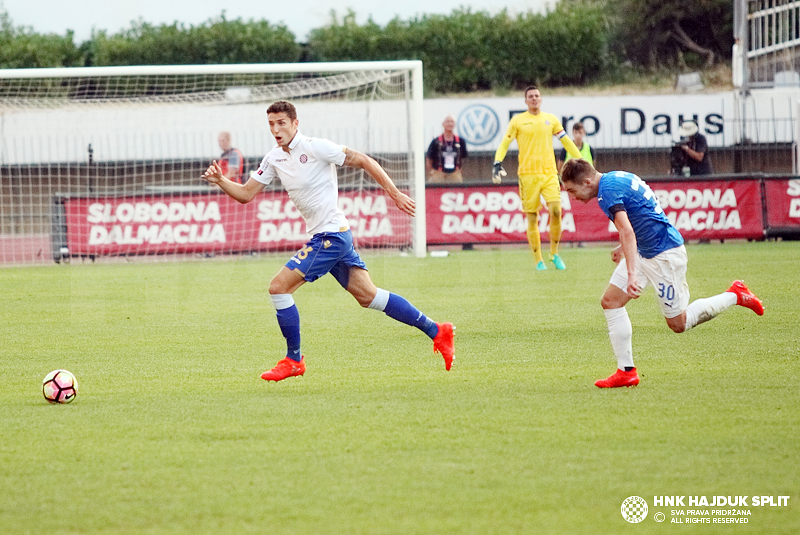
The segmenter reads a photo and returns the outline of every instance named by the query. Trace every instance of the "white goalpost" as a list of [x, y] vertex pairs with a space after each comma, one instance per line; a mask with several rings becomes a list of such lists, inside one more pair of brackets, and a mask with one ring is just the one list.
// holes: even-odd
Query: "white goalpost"
[[41, 263], [123, 256], [130, 259], [158, 255], [169, 258], [293, 251], [307, 240], [303, 223], [279, 183], [269, 186], [254, 202], [242, 206], [199, 178], [206, 166], [222, 152], [217, 142], [220, 132], [229, 132], [232, 145], [244, 155], [244, 181], [274, 144], [266, 119], [266, 107], [276, 100], [290, 100], [297, 106], [301, 133], [326, 138], [371, 155], [385, 168], [399, 188], [415, 199], [418, 216], [412, 219], [401, 213], [362, 170], [339, 168], [340, 205], [350, 220], [357, 248], [381, 251], [412, 251], [418, 258], [426, 255], [422, 65], [420, 61], [382, 62], [73, 68], [0, 70], [0, 264]]

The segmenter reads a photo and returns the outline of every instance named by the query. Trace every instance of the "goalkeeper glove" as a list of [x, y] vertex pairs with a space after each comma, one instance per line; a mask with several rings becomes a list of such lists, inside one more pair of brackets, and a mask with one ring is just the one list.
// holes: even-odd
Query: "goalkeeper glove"
[[500, 184], [502, 180], [502, 177], [506, 176], [507, 174], [499, 161], [493, 163], [492, 180], [494, 184]]

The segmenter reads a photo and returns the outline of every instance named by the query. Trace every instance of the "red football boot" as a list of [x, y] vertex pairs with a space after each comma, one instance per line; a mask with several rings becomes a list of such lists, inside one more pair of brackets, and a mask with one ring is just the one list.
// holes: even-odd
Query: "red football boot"
[[437, 335], [433, 340], [434, 348], [434, 353], [439, 352], [444, 359], [446, 370], [450, 371], [454, 358], [454, 330], [455, 328], [452, 323], [437, 323], [439, 331]]
[[298, 362], [286, 357], [278, 362], [275, 367], [261, 374], [261, 378], [268, 381], [280, 381], [289, 377], [300, 376], [304, 374], [306, 369], [304, 357]]
[[595, 382], [595, 385], [600, 388], [632, 387], [638, 385], [640, 381], [636, 368], [634, 368], [630, 371], [618, 370], [614, 374], [603, 380], [599, 380]]
[[762, 303], [747, 287], [741, 279], [733, 282], [732, 286], [726, 291], [737, 295], [737, 305], [748, 308], [754, 311], [757, 315], [762, 316], [764, 313], [764, 307]]

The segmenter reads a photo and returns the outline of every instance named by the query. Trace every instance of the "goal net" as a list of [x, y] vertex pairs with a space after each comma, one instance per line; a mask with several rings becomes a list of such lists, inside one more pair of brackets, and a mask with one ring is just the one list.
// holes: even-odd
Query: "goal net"
[[279, 183], [268, 186], [252, 203], [241, 205], [199, 177], [211, 161], [221, 157], [220, 133], [228, 133], [231, 146], [241, 154], [243, 182], [275, 144], [268, 127], [265, 109], [275, 100], [290, 100], [297, 106], [301, 132], [312, 137], [322, 137], [371, 155], [384, 167], [398, 186], [417, 201], [417, 219], [402, 214], [374, 181], [361, 170], [339, 167], [339, 204], [349, 219], [357, 247], [385, 251], [411, 250], [418, 256], [425, 255], [424, 148], [422, 137], [422, 67], [419, 61], [392, 62], [126, 67], [0, 70], [0, 264], [63, 262], [110, 257], [143, 258], [184, 258], [291, 251], [308, 241], [303, 221]]

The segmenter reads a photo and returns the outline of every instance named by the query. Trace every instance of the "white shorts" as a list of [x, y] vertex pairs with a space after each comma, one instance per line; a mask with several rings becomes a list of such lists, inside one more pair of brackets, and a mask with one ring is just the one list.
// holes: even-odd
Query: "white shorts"
[[[672, 318], [681, 314], [688, 307], [690, 296], [686, 276], [688, 259], [685, 246], [681, 245], [663, 252], [649, 260], [638, 255], [637, 278], [642, 291], [650, 284], [654, 287], [656, 295], [665, 318]], [[625, 292], [627, 287], [627, 268], [626, 261], [623, 257], [611, 277], [610, 283]]]

